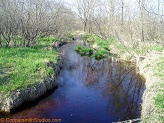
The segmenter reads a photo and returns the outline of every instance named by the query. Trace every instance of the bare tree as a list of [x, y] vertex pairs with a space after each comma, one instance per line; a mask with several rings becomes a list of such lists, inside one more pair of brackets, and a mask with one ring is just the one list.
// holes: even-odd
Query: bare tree
[[76, 0], [75, 7], [76, 7], [77, 15], [83, 24], [83, 31], [85, 32], [87, 28], [88, 27], [90, 22], [91, 22], [92, 16], [95, 16], [93, 15], [94, 13], [94, 9], [96, 1], [97, 0]]
[[75, 22], [74, 17], [74, 13], [62, 3], [58, 1], [59, 2], [48, 0], [1, 0], [0, 3], [0, 20], [1, 18], [0, 25], [0, 35], [1, 39], [0, 42], [0, 46], [4, 46], [5, 45], [6, 47], [11, 46], [18, 46], [16, 45], [29, 47], [30, 45], [37, 44], [38, 40], [41, 35], [55, 35], [59, 36], [64, 34], [67, 33], [72, 29]]
[[124, 22], [124, 0], [121, 1], [122, 5], [121, 9], [122, 8], [121, 20], [121, 23], [123, 26]]

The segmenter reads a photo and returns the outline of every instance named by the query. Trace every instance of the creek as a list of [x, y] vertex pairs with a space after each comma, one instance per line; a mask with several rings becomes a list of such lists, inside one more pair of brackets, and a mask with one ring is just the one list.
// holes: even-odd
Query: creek
[[75, 46], [79, 45], [83, 45], [83, 42], [79, 40], [75, 40], [74, 42], [62, 46], [60, 50], [63, 52], [63, 66], [58, 77], [58, 88], [52, 92], [42, 99], [27, 107], [17, 111], [6, 117], [13, 118], [39, 118], [62, 119], [62, 123], [109, 123], [114, 122], [131, 119], [139, 118], [141, 114], [142, 95], [145, 88], [145, 81], [137, 72], [136, 66], [131, 63], [129, 63], [112, 58], [108, 58], [98, 61], [91, 58], [85, 56], [83, 57], [78, 54], [74, 51]]

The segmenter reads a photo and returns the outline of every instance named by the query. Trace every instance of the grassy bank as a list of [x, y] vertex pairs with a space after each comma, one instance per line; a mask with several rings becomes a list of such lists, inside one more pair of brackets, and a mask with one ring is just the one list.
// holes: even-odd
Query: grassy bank
[[40, 41], [40, 45], [26, 48], [19, 48], [21, 47], [13, 48], [0, 48], [0, 92], [8, 93], [14, 90], [19, 89], [25, 88], [36, 83], [37, 82], [39, 82], [48, 77], [54, 75], [54, 70], [46, 65], [48, 61], [55, 62], [56, 62], [57, 58], [57, 54], [56, 52], [50, 45], [52, 42], [52, 40], [48, 40], [45, 38], [41, 38]]
[[[143, 74], [146, 78], [146, 90], [144, 94], [143, 100], [146, 100], [146, 103], [141, 106], [145, 106], [141, 108], [146, 110], [147, 111], [143, 111], [143, 122], [164, 122], [164, 47], [160, 45], [156, 44], [142, 44], [142, 46], [134, 48], [131, 48], [133, 47], [123, 45], [122, 43], [116, 40], [114, 41], [113, 41], [110, 47], [111, 48], [111, 52], [119, 54], [120, 58], [127, 60], [131, 60], [136, 62], [136, 63], [140, 69], [142, 75]], [[138, 61], [137, 60], [138, 58], [142, 58]], [[150, 97], [150, 101], [149, 99]]]

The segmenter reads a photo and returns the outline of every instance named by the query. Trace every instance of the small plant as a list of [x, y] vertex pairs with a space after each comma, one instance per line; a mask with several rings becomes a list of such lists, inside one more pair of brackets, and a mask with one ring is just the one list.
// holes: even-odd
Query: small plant
[[94, 57], [97, 61], [98, 59], [98, 61], [107, 57], [108, 53], [107, 51], [102, 49], [103, 50], [97, 50], [99, 51], [95, 52]]
[[83, 56], [92, 56], [94, 52], [92, 48], [81, 46], [77, 46], [74, 50], [78, 53]]

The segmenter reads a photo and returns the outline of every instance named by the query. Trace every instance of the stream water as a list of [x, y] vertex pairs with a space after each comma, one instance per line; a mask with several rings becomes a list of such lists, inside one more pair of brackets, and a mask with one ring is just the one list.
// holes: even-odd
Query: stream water
[[144, 84], [144, 80], [137, 74], [137, 70], [135, 66], [129, 63], [124, 63], [113, 58], [107, 58], [103, 60], [99, 61], [95, 61], [94, 59], [86, 57], [82, 57], [73, 50], [76, 45], [81, 45], [82, 42], [76, 40], [75, 42], [62, 46], [61, 50], [64, 53], [63, 58], [63, 67], [58, 77], [58, 88], [53, 92], [46, 97], [38, 101], [33, 105], [27, 108], [18, 111], [6, 117], [13, 118], [41, 118], [60, 119], [64, 123], [108, 123], [130, 119], [139, 118], [140, 114], [142, 99], [142, 94], [145, 88]]

